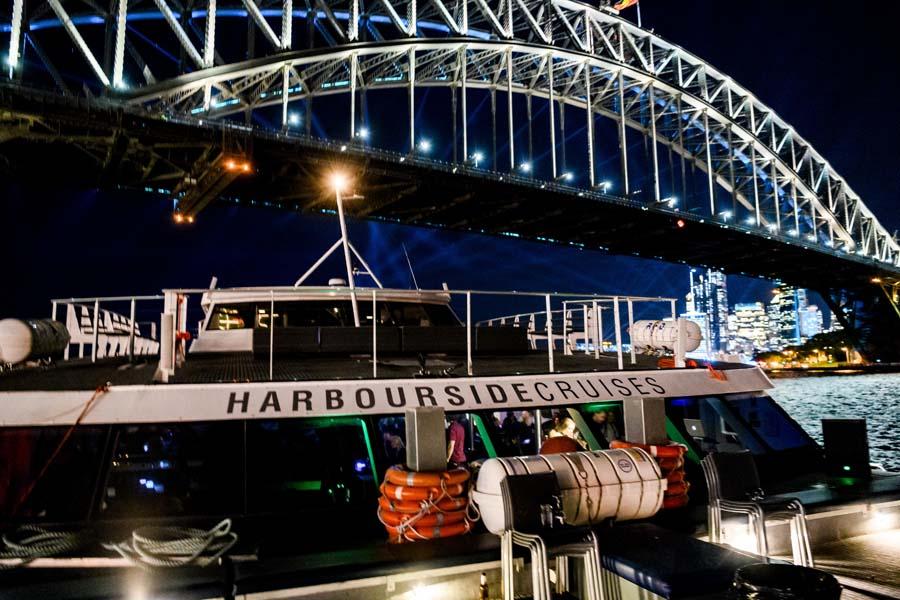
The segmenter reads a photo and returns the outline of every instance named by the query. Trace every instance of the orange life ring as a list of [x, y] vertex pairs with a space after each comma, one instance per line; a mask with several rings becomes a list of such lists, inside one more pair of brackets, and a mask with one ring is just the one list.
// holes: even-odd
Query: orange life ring
[[403, 501], [410, 500], [416, 500], [420, 501], [425, 500], [436, 499], [446, 494], [452, 497], [462, 496], [467, 490], [462, 484], [448, 485], [441, 487], [416, 487], [400, 486], [385, 482], [381, 488], [382, 494], [389, 498]]
[[416, 527], [415, 525], [403, 528], [387, 526], [386, 529], [392, 539], [405, 539], [409, 541], [433, 539], [451, 537], [467, 533], [471, 530], [471, 523], [467, 520], [464, 521], [439, 527]]
[[[660, 357], [657, 362], [657, 367], [661, 369], [670, 369], [675, 368], [675, 359], [671, 357]], [[685, 368], [696, 368], [699, 366], [696, 360], [690, 359], [685, 359]]]
[[664, 497], [663, 502], [663, 509], [674, 509], [683, 507], [687, 505], [689, 501], [689, 496], [685, 494], [678, 496], [668, 496]]
[[689, 491], [690, 487], [689, 482], [685, 481], [680, 481], [669, 484], [665, 492], [665, 496], [671, 497], [676, 496], [685, 495]]
[[684, 481], [685, 477], [685, 473], [684, 470], [679, 468], [669, 471], [665, 476], [670, 485], [675, 483]]
[[466, 510], [462, 510], [451, 512], [438, 512], [424, 515], [417, 518], [413, 514], [379, 510], [378, 514], [385, 526], [397, 527], [413, 519], [415, 519], [410, 526], [415, 528], [428, 527], [441, 527], [462, 522], [466, 517]]
[[664, 474], [676, 470], [681, 469], [684, 465], [684, 459], [680, 457], [676, 458], [664, 458], [656, 459], [661, 469]]
[[470, 476], [469, 471], [463, 468], [458, 468], [447, 471], [439, 472], [418, 472], [405, 469], [401, 464], [388, 468], [385, 477], [386, 481], [398, 486], [415, 487], [430, 487], [439, 488], [442, 482], [448, 485], [462, 484], [468, 480]]
[[[423, 501], [406, 501], [394, 500], [384, 496], [380, 496], [378, 501], [381, 510], [407, 514], [415, 514], [420, 512], [423, 508]], [[446, 497], [437, 502], [433, 508], [429, 508], [429, 513], [438, 512], [450, 512], [459, 510], [465, 508], [468, 503], [467, 497], [459, 498]]]
[[634, 447], [643, 449], [654, 457], [659, 459], [666, 458], [679, 458], [688, 450], [685, 446], [673, 443], [668, 445], [650, 445], [634, 443], [618, 440], [613, 440], [610, 444], [610, 448], [619, 449]]

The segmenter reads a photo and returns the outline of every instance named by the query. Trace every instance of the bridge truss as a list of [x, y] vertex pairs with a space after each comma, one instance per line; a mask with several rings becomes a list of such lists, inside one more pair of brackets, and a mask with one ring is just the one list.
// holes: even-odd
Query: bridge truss
[[[369, 94], [405, 92], [405, 100], [379, 126], [404, 128], [405, 152], [420, 153], [418, 132], [432, 127], [422, 120], [451, 121], [454, 163], [478, 162], [471, 143], [472, 104], [476, 94], [490, 94], [493, 150], [488, 160], [495, 170], [527, 171], [550, 182], [565, 176], [565, 117], [582, 111], [585, 131], [578, 185], [588, 189], [610, 185], [598, 176], [598, 145], [616, 146], [617, 196], [678, 211], [669, 189], [682, 188], [682, 202], [687, 195], [688, 170], [702, 173], [702, 194], [694, 196], [690, 215], [788, 243], [799, 243], [829, 254], [850, 255], [893, 268], [900, 267], [900, 245], [830, 164], [788, 124], [750, 92], [691, 53], [619, 17], [612, 9], [570, 0], [268, 0], [64, 0], [14, 0], [6, 31], [9, 37], [8, 75], [18, 81], [51, 80], [62, 94], [72, 94], [71, 81], [79, 80], [86, 95], [101, 95], [162, 117], [181, 116], [252, 121], [256, 113], [275, 114], [281, 128], [290, 128], [297, 108], [303, 106], [306, 128], [312, 124], [314, 110], [336, 111], [328, 96], [347, 97], [342, 138], [357, 144], [369, 126], [362, 106]], [[421, 112], [422, 96], [434, 87], [449, 91], [452, 99], [445, 113]], [[640, 167], [628, 138], [636, 133], [649, 142], [648, 163]], [[597, 140], [598, 118], [614, 125], [616, 140]], [[536, 137], [549, 139], [548, 148], [534, 148], [535, 127], [548, 128]], [[497, 128], [497, 103], [507, 122]], [[543, 108], [547, 124], [533, 117]]]

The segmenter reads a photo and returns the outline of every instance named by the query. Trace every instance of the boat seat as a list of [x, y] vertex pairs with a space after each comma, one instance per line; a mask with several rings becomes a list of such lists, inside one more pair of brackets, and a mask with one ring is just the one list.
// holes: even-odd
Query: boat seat
[[516, 353], [516, 354], [530, 352], [526, 327], [510, 326], [493, 326], [491, 327], [478, 327], [474, 329], [475, 345], [475, 350], [480, 354], [502, 353], [503, 354]]
[[[372, 354], [373, 333], [371, 327], [339, 327], [320, 327], [320, 350], [324, 353]], [[399, 352], [401, 348], [400, 328], [392, 327], [378, 327], [376, 332], [378, 352]]]
[[268, 355], [271, 341], [273, 350], [276, 355], [307, 353], [319, 353], [319, 328], [314, 326], [276, 328], [270, 341], [270, 329], [253, 328], [253, 352], [255, 356], [263, 356]]
[[617, 524], [602, 531], [603, 546], [601, 554], [601, 563], [604, 569], [666, 599], [675, 600], [728, 592], [731, 587], [735, 571], [739, 568], [761, 562], [760, 557], [740, 552], [727, 547], [703, 541], [686, 534], [670, 530], [651, 523], [632, 523], [628, 524]]
[[402, 331], [402, 346], [403, 352], [412, 353], [448, 353], [461, 354], [466, 352], [466, 328], [461, 326], [428, 326], [424, 327], [410, 326], [403, 326]]

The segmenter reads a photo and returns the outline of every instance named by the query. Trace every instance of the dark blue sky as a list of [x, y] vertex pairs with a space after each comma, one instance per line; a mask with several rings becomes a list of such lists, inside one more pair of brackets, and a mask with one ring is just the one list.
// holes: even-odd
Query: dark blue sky
[[[0, 317], [47, 315], [51, 296], [154, 293], [166, 286], [206, 286], [211, 275], [219, 275], [220, 285], [290, 284], [338, 233], [335, 219], [228, 205], [207, 209], [193, 227], [179, 228], [171, 223], [169, 201], [135, 192], [102, 192], [6, 183], [0, 187], [0, 250], [5, 258], [6, 286], [0, 297]], [[824, 155], [890, 229], [900, 228], [900, 169], [900, 122], [891, 106], [899, 88], [896, 61], [900, 48], [887, 11], [874, 0], [851, 3], [769, 0], [734, 2], [642, 0], [644, 25], [713, 63], [774, 108]], [[683, 298], [687, 285], [687, 268], [627, 257], [616, 257], [569, 248], [555, 248], [518, 241], [370, 223], [351, 223], [351, 234], [387, 285], [408, 287], [411, 283], [400, 243], [408, 247], [421, 287], [436, 287], [445, 281], [454, 288], [523, 289], [671, 295]], [[771, 283], [732, 277], [729, 282], [731, 302], [767, 299]], [[341, 264], [336, 261], [322, 274], [339, 273]]]

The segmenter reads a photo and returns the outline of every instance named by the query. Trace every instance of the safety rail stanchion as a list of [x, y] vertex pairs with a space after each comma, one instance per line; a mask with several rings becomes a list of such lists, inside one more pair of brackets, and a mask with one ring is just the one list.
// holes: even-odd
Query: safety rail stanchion
[[274, 306], [274, 290], [270, 290], [270, 303], [269, 326], [270, 331], [269, 340], [269, 380], [272, 381], [274, 377], [274, 371], [273, 367], [274, 361], [274, 327], [275, 323]]
[[594, 354], [594, 358], [599, 360], [600, 354], [602, 347], [602, 331], [600, 319], [600, 309], [596, 299], [592, 301], [592, 307], [594, 318], [595, 331]]
[[568, 344], [568, 301], [562, 301], [562, 331], [563, 353], [565, 356], [572, 355]]
[[377, 323], [378, 319], [377, 302], [377, 291], [374, 287], [372, 290], [372, 377], [377, 379]]
[[589, 328], [588, 307], [586, 303], [582, 303], [583, 332], [584, 338], [584, 343], [585, 347], [584, 352], [586, 355], [590, 355]]
[[624, 365], [622, 347], [621, 322], [619, 304], [619, 297], [617, 296], [613, 298], [614, 308], [615, 339], [617, 350], [617, 361], [619, 370], [623, 369]]
[[52, 301], [51, 318], [51, 320], [56, 320], [57, 318], [57, 303], [56, 301]]
[[99, 341], [99, 299], [95, 299], [94, 304], [94, 310], [92, 326], [93, 328], [93, 338], [91, 358], [92, 362], [96, 362], [97, 356], [97, 348]]
[[546, 328], [548, 348], [549, 373], [554, 373], [554, 348], [552, 323], [551, 296], [550, 294], [545, 294], [546, 324]]
[[672, 299], [671, 301], [670, 299], [672, 319], [674, 323], [677, 319], [677, 318], [676, 300]]
[[468, 376], [473, 376], [472, 344], [472, 332], [471, 309], [471, 292], [466, 291], [466, 337], [467, 367], [467, 372]]
[[135, 338], [136, 300], [133, 296], [130, 301], [130, 314], [129, 329], [128, 352], [129, 360], [133, 359], [134, 354]]
[[630, 359], [632, 365], [636, 363], [636, 358], [635, 345], [631, 340], [633, 325], [633, 302], [631, 298], [627, 298], [628, 327], [629, 336], [630, 344]]

